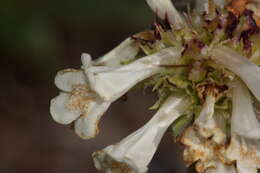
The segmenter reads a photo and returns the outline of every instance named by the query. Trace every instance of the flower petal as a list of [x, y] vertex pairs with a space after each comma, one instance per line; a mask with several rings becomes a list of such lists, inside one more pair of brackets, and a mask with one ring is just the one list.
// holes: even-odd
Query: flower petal
[[177, 118], [183, 114], [186, 109], [190, 104], [190, 100], [189, 97], [177, 96], [179, 97], [169, 97], [163, 105], [150, 121], [144, 126], [132, 134], [127, 137], [118, 144], [109, 146], [103, 150], [93, 154], [94, 159], [97, 169], [109, 172], [116, 172], [116, 170], [126, 170], [130, 172], [137, 173], [144, 173], [147, 171], [147, 167], [151, 160], [158, 146], [163, 135], [168, 128]]
[[160, 67], [160, 65], [168, 64], [176, 64], [181, 56], [181, 49], [175, 48], [170, 48], [162, 50], [161, 52], [140, 59], [128, 65], [123, 66], [114, 70], [109, 71], [105, 72], [94, 72], [90, 69], [87, 75], [90, 82], [91, 89], [97, 92], [101, 97], [107, 101], [113, 101], [117, 99], [126, 93], [130, 89], [135, 85], [143, 80], [156, 74], [160, 72], [165, 68]]
[[186, 23], [182, 17], [176, 9], [172, 3], [171, 0], [146, 0], [146, 1], [148, 4], [157, 15], [163, 20], [164, 20], [167, 18], [171, 24], [172, 24], [175, 29], [179, 29], [186, 25]]
[[204, 104], [201, 112], [197, 119], [195, 120], [195, 124], [202, 128], [214, 128], [215, 125], [213, 116], [214, 114], [214, 108], [216, 100], [216, 99], [212, 94], [206, 96], [206, 100]]
[[196, 171], [200, 173], [203, 172], [209, 168], [216, 167], [216, 165], [215, 161], [217, 156], [216, 156], [213, 142], [204, 138], [197, 132], [193, 126], [185, 130], [185, 131], [181, 139], [182, 145], [183, 143], [186, 147], [183, 154], [183, 158], [187, 165], [191, 165], [195, 163], [196, 165], [195, 164]]
[[83, 71], [81, 70], [71, 69], [67, 69], [58, 72], [55, 78], [55, 85], [61, 90], [67, 92], [71, 92], [73, 88], [74, 85], [85, 84], [86, 84], [86, 79]]
[[80, 110], [76, 109], [69, 109], [68, 105], [70, 101], [71, 97], [72, 96], [66, 93], [61, 92], [59, 95], [51, 100], [50, 112], [54, 120], [59, 123], [62, 124], [66, 125], [71, 123], [72, 122], [80, 116], [82, 112]]
[[259, 67], [251, 62], [245, 57], [240, 55], [233, 50], [227, 47], [223, 46], [212, 49], [212, 53], [213, 57], [216, 62], [222, 65], [230, 70], [240, 77], [246, 84], [258, 100], [259, 102], [260, 100], [260, 89], [259, 91], [260, 85], [260, 67]]
[[260, 139], [260, 125], [256, 117], [254, 110], [252, 101], [251, 96], [248, 90], [245, 85], [241, 82], [237, 80], [234, 84], [233, 90], [233, 94], [232, 98], [233, 106], [232, 112], [231, 127], [232, 131], [237, 134], [248, 138], [256, 139]]
[[82, 53], [81, 57], [82, 67], [82, 68], [86, 70], [87, 69], [92, 66], [92, 59], [90, 54], [86, 53]]
[[139, 51], [138, 45], [136, 43], [132, 38], [128, 38], [125, 40], [119, 45], [110, 52], [105, 55], [94, 62], [94, 65], [98, 66], [103, 65], [101, 66], [117, 67], [121, 66], [121, 62], [128, 59], [135, 58]]
[[75, 131], [77, 135], [84, 139], [89, 139], [95, 137], [98, 133], [99, 132], [98, 128], [98, 124], [100, 120], [103, 115], [107, 110], [111, 103], [109, 102], [105, 102], [99, 99], [96, 99], [90, 103], [88, 109], [75, 123]]
[[228, 158], [237, 162], [237, 167], [238, 173], [245, 173], [243, 172], [250, 173], [256, 173], [257, 171], [257, 167], [259, 170], [260, 166], [260, 145], [259, 141], [246, 139], [242, 137], [235, 135], [237, 134], [232, 134], [231, 139], [230, 145], [228, 147], [226, 151], [226, 154]]
[[214, 108], [216, 100], [215, 96], [214, 96], [210, 94], [210, 95], [207, 96], [201, 112], [197, 119], [195, 120], [195, 124], [198, 126], [200, 134], [204, 137], [207, 138], [212, 137], [212, 140], [216, 142], [217, 143], [224, 143], [226, 138], [225, 131], [225, 121], [224, 116], [225, 112], [220, 111], [214, 112]]

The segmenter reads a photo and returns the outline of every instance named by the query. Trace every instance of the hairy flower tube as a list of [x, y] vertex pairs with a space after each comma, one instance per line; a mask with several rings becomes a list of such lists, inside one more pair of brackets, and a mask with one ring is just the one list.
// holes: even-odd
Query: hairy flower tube
[[82, 65], [80, 69], [68, 69], [58, 72], [55, 79], [55, 85], [61, 90], [60, 94], [51, 101], [50, 110], [53, 119], [58, 123], [65, 125], [73, 123], [76, 134], [85, 139], [93, 138], [99, 133], [98, 123], [111, 104], [133, 89], [139, 88], [150, 89], [158, 95], [158, 99], [150, 109], [158, 111], [144, 126], [129, 135], [118, 143], [93, 153], [93, 157], [96, 168], [107, 173], [147, 173], [150, 163], [165, 132], [170, 131], [175, 141], [184, 145], [183, 159], [188, 167], [193, 165], [197, 173], [257, 173], [257, 169], [260, 169], [260, 124], [258, 120], [260, 100], [260, 12], [259, 0], [196, 0], [195, 6], [184, 13], [179, 13], [170, 0], [145, 0], [157, 16], [151, 28], [145, 31], [132, 35], [110, 52], [96, 60], [92, 60], [89, 54], [81, 54]]
[[[145, 125], [141, 128], [124, 139], [120, 142], [115, 145], [109, 146], [103, 150], [97, 152], [93, 154], [96, 166], [99, 170], [103, 170], [107, 172], [124, 172], [126, 169], [128, 172], [139, 173], [143, 173], [147, 172], [147, 167], [153, 156], [158, 146], [163, 135], [170, 125], [179, 117], [185, 113], [186, 109], [190, 104], [190, 98], [185, 95], [178, 96], [172, 96], [168, 98], [151, 120]], [[119, 167], [115, 167], [115, 165], [119, 165]]]
[[98, 67], [94, 67], [93, 72], [91, 68], [90, 68], [87, 74], [89, 81], [90, 79], [90, 84], [91, 88], [103, 98], [108, 101], [110, 100], [113, 101], [117, 99], [126, 93], [130, 89], [138, 83], [164, 70], [162, 66], [166, 64], [169, 65], [176, 65], [181, 55], [181, 49], [172, 48], [164, 49], [158, 53], [139, 59], [134, 62], [116, 69], [108, 71], [102, 72], [95, 72]]

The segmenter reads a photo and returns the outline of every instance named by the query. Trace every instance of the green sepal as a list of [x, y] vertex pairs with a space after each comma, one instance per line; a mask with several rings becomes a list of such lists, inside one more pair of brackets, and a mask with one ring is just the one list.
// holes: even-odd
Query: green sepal
[[183, 132], [193, 121], [194, 117], [191, 115], [184, 115], [180, 117], [176, 120], [174, 122], [171, 126], [171, 131], [173, 136], [176, 141], [177, 137], [181, 136]]
[[168, 80], [170, 83], [175, 85], [179, 88], [185, 89], [186, 88], [191, 84], [185, 77], [185, 76], [177, 74], [173, 76], [168, 78]]

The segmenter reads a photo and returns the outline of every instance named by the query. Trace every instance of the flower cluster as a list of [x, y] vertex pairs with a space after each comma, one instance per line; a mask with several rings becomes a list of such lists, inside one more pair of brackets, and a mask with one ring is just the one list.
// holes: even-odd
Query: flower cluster
[[76, 134], [85, 139], [93, 138], [99, 133], [98, 124], [102, 116], [113, 102], [125, 94], [137, 84], [145, 88], [149, 87], [158, 94], [158, 100], [151, 109], [158, 109], [157, 113], [145, 125], [116, 144], [94, 153], [93, 158], [97, 169], [110, 173], [143, 173], [147, 172], [149, 164], [165, 132], [170, 128], [174, 138], [185, 146], [183, 157], [187, 166], [194, 165], [198, 173], [256, 173], [260, 166], [260, 124], [256, 116], [259, 111], [260, 93], [260, 1], [256, 0], [196, 0], [195, 8], [183, 14], [178, 12], [170, 0], [146, 0], [148, 4], [155, 13], [157, 17], [151, 29], [134, 35], [128, 38], [112, 51], [96, 60], [92, 60], [89, 54], [82, 54], [82, 67], [78, 69], [68, 69], [58, 72], [55, 81], [56, 86], [61, 90], [60, 94], [51, 101], [50, 111], [54, 121], [65, 125], [73, 123]]

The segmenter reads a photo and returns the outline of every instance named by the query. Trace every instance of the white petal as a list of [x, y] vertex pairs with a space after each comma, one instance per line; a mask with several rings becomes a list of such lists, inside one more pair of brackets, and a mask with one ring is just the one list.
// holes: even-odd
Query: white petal
[[232, 134], [231, 141], [231, 142], [226, 151], [227, 155], [228, 158], [237, 162], [237, 165], [238, 173], [243, 173], [245, 172], [252, 173], [250, 172], [255, 173], [256, 170], [260, 168], [260, 141], [258, 140], [253, 140], [247, 139], [243, 137], [237, 136], [236, 134]]
[[147, 171], [147, 167], [151, 160], [159, 144], [161, 139], [165, 132], [172, 123], [175, 120], [185, 112], [186, 108], [190, 105], [189, 97], [178, 96], [180, 97], [170, 97], [163, 105], [150, 121], [144, 126], [135, 132], [124, 139], [119, 143], [115, 145], [111, 145], [103, 150], [98, 152], [94, 155], [95, 164], [98, 169], [109, 172], [117, 172], [114, 170], [124, 169], [130, 172], [135, 173], [144, 173]]
[[233, 50], [229, 48], [222, 46], [223, 47], [218, 47], [212, 50], [212, 54], [215, 61], [220, 64], [227, 68], [233, 72], [241, 78], [259, 101], [260, 101], [260, 67], [259, 67], [251, 62], [245, 57], [240, 55]]
[[50, 112], [52, 116], [55, 121], [61, 124], [69, 124], [79, 117], [80, 116], [82, 112], [79, 110], [70, 110], [68, 106], [68, 105], [70, 101], [71, 97], [69, 94], [65, 93], [60, 93], [60, 95], [51, 100], [50, 111]]
[[117, 67], [121, 66], [121, 62], [124, 60], [130, 59], [135, 57], [138, 54], [139, 50], [138, 46], [137, 45], [133, 39], [129, 38], [128, 38], [110, 52], [105, 55], [94, 62], [94, 65], [99, 65], [113, 67]]
[[[82, 67], [85, 72], [85, 74], [88, 74], [91, 69], [92, 74], [93, 73], [104, 72], [112, 70], [117, 68], [118, 67], [110, 66], [108, 65], [110, 64], [105, 64], [101, 65], [101, 64], [97, 66], [96, 66], [92, 64], [98, 64], [94, 61], [92, 61], [91, 56], [89, 54], [83, 53], [81, 57], [82, 65], [83, 63]], [[88, 79], [87, 79], [88, 81], [90, 80]]]
[[160, 18], [164, 20], [167, 16], [169, 20], [169, 21], [173, 26], [174, 28], [179, 29], [186, 25], [185, 21], [176, 9], [172, 3], [171, 0], [145, 0], [152, 9]]
[[103, 102], [103, 101], [99, 99], [96, 99], [90, 103], [88, 109], [75, 123], [75, 131], [81, 138], [85, 139], [89, 139], [95, 137], [98, 133], [99, 132], [98, 128], [98, 124], [100, 120], [103, 115], [107, 110], [111, 103], [109, 102]]
[[97, 93], [104, 99], [108, 101], [113, 101], [117, 99], [126, 93], [130, 89], [135, 85], [143, 80], [156, 74], [165, 69], [158, 66], [163, 65], [168, 65], [177, 63], [181, 55], [181, 49], [173, 48], [168, 48], [156, 54], [151, 55], [140, 59], [128, 65], [123, 66], [114, 70], [109, 71], [105, 72], [93, 72], [89, 71], [87, 75], [90, 81], [90, 85], [92, 89]]
[[85, 68], [85, 70], [92, 66], [92, 59], [90, 55], [91, 54], [83, 53], [81, 56], [82, 66], [84, 70]]
[[214, 108], [216, 100], [216, 98], [212, 95], [211, 94], [207, 96], [201, 112], [197, 119], [195, 120], [195, 124], [198, 126], [200, 134], [204, 137], [206, 138], [213, 137], [213, 139], [212, 140], [218, 143], [224, 143], [226, 138], [226, 136], [224, 132], [225, 127], [224, 123], [225, 123], [224, 115], [222, 115], [226, 112], [223, 112], [219, 111], [214, 113]]
[[233, 132], [239, 135], [249, 138], [256, 139], [260, 139], [260, 125], [256, 117], [254, 110], [252, 101], [251, 96], [248, 90], [245, 85], [241, 82], [237, 80], [234, 84], [233, 91], [233, 95], [232, 99], [233, 105], [232, 111], [231, 128]]
[[195, 119], [195, 124], [202, 128], [214, 128], [214, 124], [215, 125], [213, 116], [214, 114], [214, 107], [216, 100], [216, 98], [212, 95], [211, 94], [206, 96], [206, 100], [204, 104], [203, 105], [202, 110], [200, 114], [196, 120]]
[[230, 165], [224, 165], [224, 164], [220, 162], [216, 162], [216, 168], [210, 169], [207, 170], [206, 173], [236, 173], [236, 170], [234, 166], [233, 165], [229, 166]]
[[71, 69], [67, 69], [58, 72], [55, 78], [55, 84], [60, 90], [68, 92], [72, 91], [73, 86], [77, 85], [86, 84], [86, 79], [83, 71], [79, 70]]

